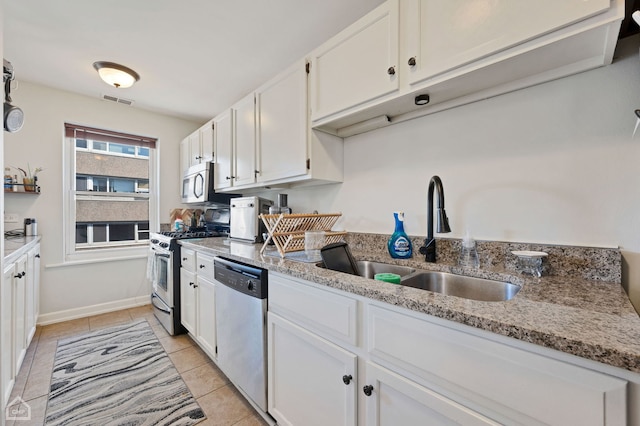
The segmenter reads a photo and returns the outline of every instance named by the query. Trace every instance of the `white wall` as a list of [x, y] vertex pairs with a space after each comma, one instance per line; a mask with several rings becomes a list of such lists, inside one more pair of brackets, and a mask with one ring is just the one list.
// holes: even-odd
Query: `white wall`
[[[640, 108], [640, 62], [638, 58], [638, 37], [624, 39], [612, 65], [345, 139], [345, 178], [342, 184], [306, 189], [284, 190], [289, 196], [289, 205], [297, 212], [318, 210], [322, 212], [340, 211], [344, 216], [334, 229], [362, 232], [393, 233], [393, 210], [405, 211], [405, 230], [412, 235], [426, 235], [427, 189], [430, 177], [437, 174], [442, 178], [446, 197], [446, 208], [452, 227], [451, 237], [461, 238], [467, 228], [476, 239], [622, 248], [625, 260], [624, 280], [638, 310], [640, 306], [640, 135], [631, 138], [635, 122], [634, 109]], [[277, 190], [264, 194], [273, 199]]]
[[113, 308], [123, 301], [141, 300], [149, 296], [150, 290], [145, 278], [146, 260], [141, 258], [124, 261], [61, 266], [64, 259], [63, 247], [62, 216], [63, 189], [63, 125], [65, 121], [158, 138], [160, 181], [160, 222], [168, 221], [170, 209], [180, 205], [179, 190], [179, 143], [187, 135], [198, 128], [200, 124], [116, 104], [20, 81], [17, 89], [12, 91], [13, 102], [25, 111], [25, 126], [16, 134], [5, 133], [4, 149], [5, 164], [24, 168], [29, 164], [31, 168], [44, 167], [44, 171], [39, 174], [39, 183], [42, 189], [41, 195], [5, 194], [5, 212], [20, 214], [19, 224], [6, 223], [5, 229], [22, 228], [22, 217], [37, 217], [39, 232], [42, 236], [41, 314], [45, 321], [89, 313], [93, 310]]

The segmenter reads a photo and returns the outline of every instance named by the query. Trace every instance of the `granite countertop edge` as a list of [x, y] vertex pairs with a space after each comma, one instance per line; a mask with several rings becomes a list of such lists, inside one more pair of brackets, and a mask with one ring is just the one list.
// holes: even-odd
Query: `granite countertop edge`
[[261, 244], [251, 244], [220, 238], [209, 238], [200, 240], [181, 240], [180, 245], [215, 255], [219, 255], [343, 291], [429, 315], [559, 351], [640, 374], [640, 318], [634, 309], [620, 284], [599, 282], [578, 278], [556, 277], [530, 278], [499, 270], [464, 270], [454, 265], [440, 264], [427, 264], [418, 260], [400, 261], [375, 253], [353, 251], [354, 258], [407, 265], [421, 269], [428, 269], [507, 281], [521, 285], [522, 289], [512, 300], [505, 302], [480, 302], [377, 281], [316, 267], [314, 263], [305, 263], [260, 253]]

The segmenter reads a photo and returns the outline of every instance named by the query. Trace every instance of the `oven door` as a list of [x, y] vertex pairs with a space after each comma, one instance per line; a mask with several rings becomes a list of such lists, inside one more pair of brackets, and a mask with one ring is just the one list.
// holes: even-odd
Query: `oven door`
[[173, 308], [173, 285], [172, 256], [170, 252], [165, 252], [154, 249], [154, 266], [155, 270], [153, 282], [153, 292], [158, 295], [169, 308]]

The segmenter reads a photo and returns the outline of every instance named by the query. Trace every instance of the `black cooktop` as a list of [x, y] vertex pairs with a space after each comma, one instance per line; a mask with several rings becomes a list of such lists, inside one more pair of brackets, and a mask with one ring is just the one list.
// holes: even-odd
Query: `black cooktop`
[[218, 231], [208, 230], [203, 227], [201, 228], [197, 228], [186, 231], [169, 231], [161, 232], [161, 236], [162, 235], [175, 239], [201, 238], [212, 237], [218, 237], [226, 235]]

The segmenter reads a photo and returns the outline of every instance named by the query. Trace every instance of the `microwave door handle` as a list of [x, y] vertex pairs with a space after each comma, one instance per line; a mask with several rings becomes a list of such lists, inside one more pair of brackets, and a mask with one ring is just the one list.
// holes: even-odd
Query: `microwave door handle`
[[[195, 176], [194, 181], [194, 186], [193, 188], [194, 196], [198, 199], [202, 197], [204, 193], [204, 178], [201, 173], [199, 173]], [[198, 192], [198, 181], [200, 181], [200, 185], [199, 194]]]

